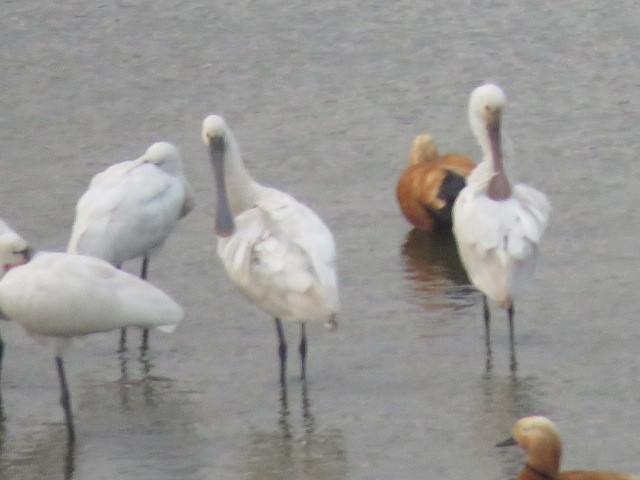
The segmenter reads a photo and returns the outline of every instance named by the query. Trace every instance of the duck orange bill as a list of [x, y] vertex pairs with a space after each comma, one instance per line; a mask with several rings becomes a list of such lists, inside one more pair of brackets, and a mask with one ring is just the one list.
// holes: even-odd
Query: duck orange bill
[[510, 437], [496, 444], [496, 447], [501, 447], [512, 446], [517, 445], [517, 441], [512, 437]]

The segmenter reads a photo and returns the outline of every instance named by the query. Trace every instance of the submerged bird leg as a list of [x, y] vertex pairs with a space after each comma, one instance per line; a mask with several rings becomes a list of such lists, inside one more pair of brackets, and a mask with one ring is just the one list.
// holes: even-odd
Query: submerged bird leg
[[73, 439], [68, 439], [67, 442], [64, 458], [64, 462], [63, 479], [72, 479], [75, 471], [75, 443]]
[[143, 328], [142, 337], [142, 341], [140, 349], [141, 350], [141, 354], [143, 355], [147, 352], [148, 348], [149, 329], [147, 328]]
[[4, 347], [4, 342], [1, 336], [0, 337], [0, 375], [1, 377], [2, 363], [3, 365]]
[[[122, 353], [126, 352], [126, 328], [122, 327], [121, 330], [118, 352], [118, 353]], [[121, 265], [117, 265], [116, 268], [120, 270], [121, 269]]]
[[279, 345], [278, 350], [280, 361], [280, 381], [281, 385], [285, 385], [286, 366], [287, 354], [287, 346], [282, 324], [279, 318], [274, 318], [278, 337]]
[[289, 418], [290, 412], [288, 405], [288, 399], [287, 388], [286, 383], [281, 383], [280, 400], [280, 417], [278, 422], [282, 429], [283, 438], [288, 439], [292, 438], [291, 427], [289, 422]]
[[61, 393], [60, 401], [64, 411], [68, 435], [68, 440], [72, 443], [75, 439], [75, 434], [71, 409], [71, 401], [64, 370], [63, 361], [60, 356], [56, 356], [55, 359], [60, 383]]
[[122, 327], [121, 330], [119, 346], [118, 353], [122, 353], [126, 352], [126, 328]]
[[306, 364], [307, 348], [306, 327], [306, 323], [302, 321], [301, 326], [301, 335], [299, 347], [299, 351], [301, 360], [301, 380], [306, 380]]
[[308, 390], [308, 386], [305, 378], [302, 382], [302, 408], [303, 422], [306, 434], [313, 434], [315, 421], [314, 417], [310, 410], [311, 404], [309, 397]]
[[144, 280], [148, 279], [147, 278], [148, 266], [149, 258], [147, 256], [143, 257], [140, 278]]
[[483, 315], [485, 326], [485, 335], [486, 357], [486, 364], [485, 366], [487, 371], [490, 371], [492, 367], [492, 356], [490, 336], [490, 312], [488, 303], [487, 296], [483, 294]]
[[512, 372], [515, 372], [517, 368], [515, 349], [514, 323], [513, 321], [514, 315], [514, 307], [512, 303], [507, 310], [509, 325], [510, 348], [511, 350], [511, 361], [510, 368]]
[[[142, 335], [142, 343], [140, 348], [143, 355], [148, 349], [149, 329], [144, 327]], [[147, 280], [147, 275], [149, 259], [148, 256], [143, 257], [140, 279]]]
[[483, 315], [485, 326], [485, 342], [487, 351], [487, 355], [491, 355], [490, 327], [490, 312], [487, 297], [486, 295], [483, 295]]

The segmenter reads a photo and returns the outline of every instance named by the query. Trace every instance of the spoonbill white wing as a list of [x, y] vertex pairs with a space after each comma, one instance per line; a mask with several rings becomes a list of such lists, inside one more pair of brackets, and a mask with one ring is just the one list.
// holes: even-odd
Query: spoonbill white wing
[[460, 254], [472, 282], [490, 298], [501, 303], [505, 301], [511, 290], [516, 289], [527, 279], [535, 262], [539, 242], [545, 229], [549, 211], [549, 204], [544, 195], [529, 187], [518, 185], [514, 188], [514, 196], [506, 200], [496, 201], [488, 198], [482, 188], [476, 188], [472, 185], [464, 189], [460, 194], [454, 207], [454, 230], [458, 243]]
[[286, 194], [274, 190], [271, 195], [235, 218], [236, 232], [230, 237], [219, 237], [218, 252], [230, 277], [253, 302], [276, 317], [284, 320], [311, 321], [315, 320], [327, 322], [336, 312], [338, 307], [337, 281], [334, 270], [335, 254], [334, 241], [330, 232], [315, 213]]
[[288, 194], [275, 189], [269, 189], [269, 193], [256, 202], [256, 206], [263, 214], [267, 228], [277, 228], [285, 236], [298, 245], [307, 252], [315, 266], [327, 264], [335, 268], [336, 252], [335, 242], [332, 233], [316, 213], [311, 209]]
[[95, 177], [88, 189], [78, 202], [76, 209], [76, 218], [68, 248], [69, 253], [80, 253], [104, 259], [115, 265], [120, 265], [127, 260], [143, 255], [151, 249], [159, 247], [166, 239], [182, 214], [185, 195], [183, 186], [177, 179], [159, 170], [155, 165], [131, 161], [111, 167]]
[[133, 160], [125, 161], [111, 165], [103, 171], [98, 173], [91, 179], [89, 187], [107, 186], [114, 183], [114, 180], [120, 179], [128, 173], [144, 163], [144, 158], [140, 158]]
[[26, 265], [11, 269], [0, 281], [0, 306], [9, 318], [18, 322], [30, 333], [41, 336], [66, 337], [89, 334], [129, 326], [138, 326], [146, 328], [165, 326], [175, 326], [183, 317], [183, 309], [160, 290], [135, 276], [119, 270], [102, 260], [89, 256], [42, 252]]
[[517, 184], [514, 188], [513, 196], [520, 201], [522, 208], [528, 212], [532, 221], [526, 224], [528, 237], [533, 241], [537, 243], [539, 242], [546, 228], [551, 208], [550, 202], [545, 194], [527, 185], [521, 184]]

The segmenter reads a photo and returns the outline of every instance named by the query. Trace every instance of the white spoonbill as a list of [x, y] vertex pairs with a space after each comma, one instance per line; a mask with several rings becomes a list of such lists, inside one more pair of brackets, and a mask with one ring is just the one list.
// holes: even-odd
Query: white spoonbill
[[[71, 408], [71, 402], [63, 365], [63, 355], [73, 337], [131, 326], [147, 328], [157, 327], [170, 332], [183, 317], [183, 309], [160, 290], [135, 276], [117, 269], [103, 260], [89, 256], [60, 253], [41, 252], [25, 265], [13, 267], [0, 281], [0, 308], [8, 318], [17, 322], [38, 341], [53, 348], [60, 382], [61, 396], [69, 438], [73, 440], [75, 436]], [[0, 253], [8, 256], [13, 246], [0, 239]]]
[[[0, 218], [0, 241], [7, 247], [0, 251], [0, 279], [4, 276], [7, 271], [16, 266], [26, 263], [30, 260], [31, 252], [29, 244], [18, 234], [14, 231]], [[1, 372], [4, 353], [4, 342], [0, 334], [0, 372]], [[0, 307], [0, 319], [3, 319], [3, 313]]]
[[209, 149], [216, 180], [217, 202], [215, 229], [218, 239], [218, 253], [230, 278], [255, 305], [274, 316], [279, 343], [280, 371], [280, 384], [285, 384], [287, 348], [281, 321], [299, 322], [302, 328], [299, 349], [301, 361], [301, 378], [305, 380], [307, 345], [305, 321], [323, 322], [330, 330], [335, 328], [338, 309], [338, 289], [335, 265], [336, 252], [334, 239], [330, 231], [315, 212], [286, 193], [261, 185], [252, 179], [244, 166], [237, 143], [223, 118], [216, 115], [210, 115], [203, 120], [202, 136]]
[[511, 369], [516, 370], [514, 338], [514, 297], [524, 283], [530, 279], [537, 255], [538, 247], [547, 224], [550, 208], [547, 196], [531, 187], [520, 184], [512, 186], [505, 173], [501, 143], [501, 118], [506, 99], [502, 90], [494, 84], [485, 84], [475, 89], [469, 98], [469, 119], [471, 128], [481, 147], [484, 155], [483, 161], [474, 169], [467, 179], [467, 185], [459, 194], [453, 208], [453, 229], [462, 262], [474, 286], [483, 292], [483, 300], [487, 354], [490, 362], [490, 316], [487, 297], [508, 311], [511, 354]]
[[[152, 253], [161, 247], [179, 220], [190, 212], [193, 206], [193, 198], [190, 187], [183, 173], [182, 161], [178, 149], [170, 142], [157, 142], [150, 146], [140, 158], [115, 164], [94, 176], [88, 189], [79, 200], [76, 207], [76, 215], [67, 249], [68, 253], [90, 255], [104, 260], [119, 268], [128, 260], [142, 256], [141, 278], [146, 280], [149, 258]], [[148, 344], [148, 329], [143, 331], [142, 350], [146, 351]], [[125, 329], [122, 328], [120, 346], [122, 350], [125, 346]]]

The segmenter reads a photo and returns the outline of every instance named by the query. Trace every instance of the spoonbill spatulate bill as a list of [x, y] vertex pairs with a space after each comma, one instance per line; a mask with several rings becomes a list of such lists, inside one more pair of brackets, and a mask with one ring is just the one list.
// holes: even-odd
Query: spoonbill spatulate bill
[[[178, 149], [170, 142], [157, 142], [150, 146], [142, 156], [137, 159], [115, 164], [94, 176], [88, 188], [78, 201], [71, 237], [68, 243], [67, 252], [94, 256], [104, 260], [119, 268], [128, 260], [142, 257], [141, 278], [146, 279], [150, 256], [162, 246], [180, 219], [187, 215], [193, 207], [193, 196], [189, 185], [184, 175], [182, 162]], [[143, 329], [142, 351], [146, 351], [148, 344], [148, 329]], [[121, 330], [120, 348], [125, 349], [125, 329]]]
[[232, 282], [258, 307], [274, 317], [279, 344], [278, 351], [280, 362], [280, 380], [283, 385], [286, 380], [287, 345], [282, 322], [300, 322], [301, 334], [299, 348], [301, 363], [301, 377], [305, 379], [307, 350], [306, 322], [322, 322], [331, 330], [335, 328], [338, 309], [338, 287], [336, 271], [336, 247], [331, 232], [315, 212], [286, 193], [259, 184], [251, 177], [244, 166], [236, 140], [222, 116], [210, 115], [204, 119], [202, 129], [203, 140], [208, 147], [216, 181], [217, 201], [215, 229], [218, 240], [217, 252]]
[[550, 207], [547, 197], [536, 189], [522, 184], [512, 185], [505, 172], [501, 141], [501, 121], [506, 98], [502, 90], [495, 84], [486, 84], [476, 88], [470, 96], [468, 113], [471, 128], [483, 151], [483, 160], [472, 172], [467, 179], [467, 185], [458, 195], [453, 208], [453, 230], [461, 260], [473, 285], [483, 293], [483, 306], [488, 364], [491, 356], [490, 337], [490, 313], [487, 298], [499, 304], [508, 314], [511, 355], [511, 370], [516, 370], [514, 330], [514, 299], [521, 289], [532, 277], [540, 242], [547, 225]]
[[[171, 332], [183, 317], [183, 310], [178, 304], [157, 288], [135, 276], [115, 268], [107, 262], [95, 257], [62, 253], [40, 252], [29, 262], [8, 271], [0, 281], [0, 308], [9, 319], [18, 323], [39, 342], [53, 349], [60, 382], [62, 404], [70, 440], [75, 437], [71, 407], [71, 401], [63, 364], [63, 356], [73, 337], [131, 326], [135, 326], [149, 329], [156, 327]], [[0, 252], [6, 252], [10, 245], [0, 241]]]

